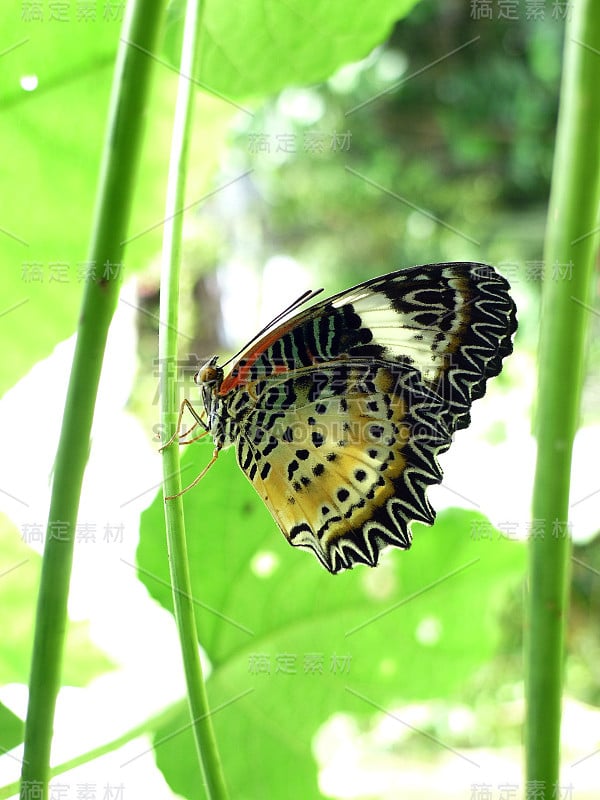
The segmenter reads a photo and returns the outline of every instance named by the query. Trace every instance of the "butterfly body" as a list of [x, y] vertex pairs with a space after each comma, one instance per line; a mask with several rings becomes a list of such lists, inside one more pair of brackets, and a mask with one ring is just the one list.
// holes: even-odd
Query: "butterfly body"
[[517, 318], [506, 280], [486, 265], [463, 262], [412, 268], [379, 277], [320, 302], [273, 327], [248, 347], [226, 376], [214, 356], [196, 376], [216, 451], [234, 444], [239, 465], [265, 503], [290, 544], [312, 550], [328, 571], [337, 572], [361, 562], [375, 567], [381, 548], [389, 544], [406, 550], [411, 544], [410, 521], [432, 524], [436, 515], [426, 496], [427, 487], [443, 479], [437, 456], [449, 448], [454, 432], [469, 425], [471, 402], [484, 394], [487, 379], [500, 373], [503, 357], [510, 353]]

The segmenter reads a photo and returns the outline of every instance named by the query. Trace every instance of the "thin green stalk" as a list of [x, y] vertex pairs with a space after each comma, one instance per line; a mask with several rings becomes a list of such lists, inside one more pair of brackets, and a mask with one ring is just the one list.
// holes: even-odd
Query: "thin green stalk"
[[[175, 365], [177, 357], [178, 303], [180, 258], [185, 190], [194, 87], [188, 76], [193, 75], [198, 54], [201, 25], [200, 0], [188, 0], [187, 4], [167, 190], [162, 261], [159, 356], [161, 368], [161, 415], [164, 431], [174, 431], [177, 419], [176, 369], [169, 370], [169, 365]], [[208, 797], [212, 800], [226, 800], [227, 794], [223, 772], [217, 748], [199, 655], [195, 617], [188, 561], [182, 497], [165, 501], [166, 529], [174, 607], [181, 645], [191, 718], [200, 765]], [[177, 442], [164, 449], [163, 466], [165, 496], [177, 495], [181, 490], [179, 455]]]
[[117, 302], [123, 248], [140, 148], [142, 125], [152, 63], [144, 51], [153, 51], [162, 15], [162, 4], [149, 0], [137, 0], [128, 5], [115, 71], [95, 215], [89, 261], [95, 265], [95, 278], [86, 283], [54, 474], [53, 486], [38, 599], [30, 680], [21, 789], [22, 797], [47, 798], [49, 766], [56, 699], [60, 685], [64, 639], [67, 620], [67, 604], [74, 543], [74, 533], [83, 476], [88, 457], [92, 421], [108, 328]]
[[[50, 779], [63, 774], [75, 768], [93, 761], [103, 756], [118, 750], [131, 742], [143, 736], [153, 736], [158, 729], [172, 725], [174, 721], [179, 719], [187, 703], [186, 699], [182, 698], [119, 736], [50, 768]], [[8, 800], [16, 795], [19, 791], [19, 782], [17, 781], [0, 787], [0, 800]], [[38, 795], [31, 791], [29, 800], [37, 799]]]
[[[544, 798], [551, 798], [559, 779], [559, 751], [565, 631], [568, 602], [570, 540], [567, 531], [572, 447], [578, 421], [594, 260], [598, 245], [597, 228], [600, 193], [600, 4], [591, 0], [580, 0], [572, 5], [572, 18], [567, 25], [557, 138], [544, 255], [546, 274], [543, 295], [539, 358], [537, 429], [538, 451], [533, 502], [533, 518], [544, 525], [545, 535], [531, 540], [526, 650], [527, 676], [526, 757], [528, 786], [541, 786]], [[552, 269], [559, 270], [552, 280]]]

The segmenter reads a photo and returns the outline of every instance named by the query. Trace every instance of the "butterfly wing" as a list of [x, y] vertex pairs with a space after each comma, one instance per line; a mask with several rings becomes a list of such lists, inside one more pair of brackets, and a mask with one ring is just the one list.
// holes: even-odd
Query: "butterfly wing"
[[333, 573], [359, 562], [376, 565], [380, 549], [387, 543], [405, 549], [411, 545], [410, 521], [434, 522], [435, 514], [426, 497], [427, 487], [443, 479], [436, 457], [449, 447], [454, 431], [469, 425], [471, 402], [484, 394], [487, 380], [500, 372], [503, 358], [512, 351], [511, 337], [516, 328], [516, 312], [507, 281], [487, 265], [460, 262], [419, 267], [382, 276], [322, 301], [269, 330], [259, 341], [252, 343], [222, 382], [217, 393], [234, 425], [238, 463], [266, 504], [287, 539], [296, 546], [312, 549], [325, 567]]
[[325, 568], [334, 573], [359, 561], [375, 567], [380, 549], [388, 544], [405, 549], [411, 545], [410, 520], [432, 523], [435, 515], [425, 495], [427, 486], [440, 481], [442, 474], [436, 456], [450, 445], [451, 433], [440, 417], [443, 408], [438, 397], [422, 385], [418, 371], [401, 365], [395, 367], [384, 362], [350, 361], [297, 372], [291, 377], [269, 382], [269, 388], [258, 394], [256, 405], [241, 424], [236, 448], [239, 465], [255, 487], [291, 545], [312, 549]]
[[271, 330], [259, 341], [252, 345], [234, 366], [220, 388], [222, 395], [250, 381], [344, 358], [373, 359], [412, 366], [420, 371], [423, 383], [445, 401], [444, 416], [449, 427], [455, 430], [469, 426], [471, 402], [484, 395], [487, 380], [501, 372], [503, 358], [512, 352], [512, 336], [517, 326], [515, 305], [508, 292], [509, 283], [490, 266], [470, 261], [422, 266], [396, 272], [368, 281], [316, 304]]

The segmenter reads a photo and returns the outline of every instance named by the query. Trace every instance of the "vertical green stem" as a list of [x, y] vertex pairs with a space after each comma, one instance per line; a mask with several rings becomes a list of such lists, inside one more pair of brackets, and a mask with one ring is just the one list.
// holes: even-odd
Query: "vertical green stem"
[[594, 260], [598, 247], [597, 227], [600, 192], [600, 4], [591, 0], [578, 0], [571, 5], [572, 17], [566, 28], [564, 67], [551, 195], [544, 254], [546, 273], [543, 295], [539, 358], [537, 429], [538, 451], [533, 503], [533, 517], [544, 525], [545, 535], [531, 540], [528, 610], [526, 691], [527, 695], [526, 750], [528, 785], [542, 787], [544, 798], [551, 798], [559, 779], [559, 751], [565, 630], [568, 601], [570, 542], [567, 532], [570, 473], [573, 441], [577, 427], [583, 374], [584, 352]]
[[[176, 371], [180, 254], [187, 165], [193, 103], [193, 86], [188, 76], [195, 74], [194, 66], [198, 56], [201, 25], [200, 0], [187, 0], [186, 14], [168, 180], [162, 260], [159, 357], [161, 368], [161, 411], [163, 430], [174, 431], [177, 417]], [[165, 512], [169, 558], [175, 613], [181, 644], [190, 712], [199, 760], [207, 795], [212, 800], [226, 800], [227, 794], [222, 768], [217, 748], [199, 655], [195, 617], [188, 561], [182, 497], [165, 501]], [[177, 495], [181, 490], [178, 446], [176, 442], [164, 449], [163, 464], [165, 496]]]
[[75, 527], [83, 476], [88, 457], [93, 415], [108, 329], [118, 298], [123, 247], [133, 192], [152, 64], [147, 52], [153, 51], [161, 21], [163, 3], [150, 0], [137, 0], [128, 4], [115, 70], [89, 259], [95, 266], [95, 276], [87, 282], [82, 303], [77, 339], [56, 460], [37, 609], [25, 733], [25, 745], [21, 787], [21, 797], [47, 798], [48, 792], [49, 766], [56, 699], [60, 685], [64, 639], [67, 620], [67, 603], [73, 554]]

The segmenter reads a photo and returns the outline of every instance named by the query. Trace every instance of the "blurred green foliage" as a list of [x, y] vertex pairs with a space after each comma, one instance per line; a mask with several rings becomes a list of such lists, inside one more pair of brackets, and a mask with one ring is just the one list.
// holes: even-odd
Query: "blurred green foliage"
[[[499, 264], [521, 295], [533, 301], [528, 313], [520, 313], [519, 347], [533, 351], [537, 326], [535, 306], [539, 286], [526, 267], [541, 258], [556, 116], [563, 26], [547, 5], [544, 19], [527, 19], [522, 3], [518, 20], [474, 19], [472, 2], [433, 0], [417, 4], [373, 53], [368, 52], [413, 3], [372, 1], [352, 15], [343, 1], [331, 5], [333, 19], [349, 21], [337, 43], [313, 19], [282, 23], [284, 36], [269, 43], [231, 19], [234, 6], [209, 4], [204, 80], [212, 91], [244, 97], [244, 110], [215, 96], [199, 98], [194, 135], [182, 315], [200, 357], [224, 345], [214, 273], [240, 249], [258, 275], [271, 255], [286, 254], [303, 263], [331, 291], [405, 265], [443, 260], [475, 259]], [[316, 796], [310, 737], [329, 716], [341, 708], [369, 724], [380, 712], [346, 690], [349, 685], [378, 704], [433, 698], [495, 706], [503, 684], [518, 675], [520, 602], [518, 595], [525, 557], [519, 544], [496, 541], [478, 547], [469, 534], [476, 516], [462, 512], [442, 514], [433, 532], [418, 528], [412, 552], [391, 555], [375, 573], [364, 568], [333, 578], [281, 539], [269, 515], [237, 469], [231, 453], [222, 457], [197, 490], [185, 496], [193, 577], [197, 587], [199, 636], [211, 664], [208, 688], [214, 708], [238, 695], [240, 700], [214, 714], [227, 774], [236, 797], [284, 796], [294, 774], [294, 796]], [[75, 328], [81, 283], [73, 277], [86, 254], [117, 26], [66, 32], [64, 43], [42, 39], [6, 58], [3, 99], [15, 113], [0, 132], [10, 156], [5, 165], [9, 203], [1, 225], [30, 242], [27, 252], [10, 236], [0, 240], [8, 264], [6, 305], [28, 301], [8, 319], [2, 377], [6, 387]], [[127, 271], [141, 270], [140, 306], [157, 314], [157, 267], [149, 267], [159, 250], [166, 154], [173, 108], [174, 78], [160, 70], [150, 116], [151, 124], [131, 235], [144, 234], [128, 248]], [[200, 796], [189, 730], [157, 747], [157, 758], [171, 785], [189, 797]], [[168, 580], [161, 499], [157, 499], [143, 518], [139, 567]], [[150, 315], [140, 315], [140, 376], [133, 405], [147, 414], [154, 394], [157, 326]], [[81, 656], [68, 660], [71, 682], [83, 682], [107, 664], [92, 650], [89, 665]], [[17, 638], [5, 661], [6, 679], [25, 681], [26, 646]], [[412, 592], [478, 558], [477, 564], [412, 603], [399, 606]], [[18, 42], [33, 30], [6, 10], [0, 13], [6, 37]], [[38, 72], [45, 80], [35, 98], [16, 90], [20, 75]], [[206, 198], [208, 191], [251, 169], [233, 199], [223, 193]], [[69, 264], [69, 286], [48, 282], [50, 261]], [[140, 573], [150, 593], [170, 609], [170, 589]], [[325, 656], [323, 674], [304, 673], [302, 659], [309, 652]], [[277, 655], [296, 655], [296, 674], [274, 674]], [[598, 702], [582, 663], [577, 661], [575, 678], [586, 697]], [[349, 674], [337, 675], [329, 670], [333, 655], [351, 655]], [[24, 263], [42, 263], [45, 279], [35, 283], [24, 280]], [[346, 631], [397, 603], [398, 608], [349, 638]], [[173, 3], [166, 52], [176, 47], [178, 5]], [[265, 34], [264, 3], [252, 4], [252, 23]], [[188, 466], [205, 463], [208, 449], [198, 446], [186, 454]], [[253, 673], [249, 667], [258, 653], [272, 666], [272, 674]], [[15, 588], [11, 606], [21, 614], [25, 585]], [[157, 734], [157, 741], [188, 724], [186, 716]], [[231, 58], [243, 53], [254, 66], [243, 71]], [[219, 35], [225, 38], [224, 65], [218, 61]], [[261, 577], [261, 564], [276, 565]], [[489, 723], [489, 741], [499, 731]], [[258, 765], [250, 777], [247, 762]]]
[[[58, 5], [38, 3], [4, 4], [0, 10], [0, 25], [6, 45], [0, 60], [0, 104], [6, 112], [0, 121], [0, 142], [7, 157], [3, 163], [3, 195], [7, 198], [0, 221], [0, 256], [6, 265], [0, 316], [11, 314], [0, 327], [0, 347], [6, 355], [0, 366], [0, 392], [9, 387], [36, 361], [49, 354], [53, 346], [76, 329], [79, 298], [90, 271], [89, 256], [93, 208], [100, 171], [108, 101], [124, 3], [80, 14], [76, 2]], [[322, 78], [347, 61], [362, 57], [386, 36], [395, 20], [410, 9], [416, 0], [372, 0], [350, 15], [344, 1], [316, 2], [307, 7], [291, 4], [269, 6], [270, 14], [260, 0], [245, 0], [243, 26], [238, 26], [238, 7], [208, 2], [204, 11], [204, 37], [198, 85], [207, 90], [197, 109], [202, 130], [191, 141], [190, 204], [197, 206], [211, 189], [228, 121], [241, 107], [239, 101], [279, 90], [293, 79], [303, 83]], [[181, 31], [181, 2], [172, 4], [162, 53], [147, 55], [156, 61], [153, 98], [148, 111], [148, 133], [143, 151], [124, 264], [100, 265], [112, 275], [131, 274], [146, 266], [160, 249], [169, 138], [174, 109], [176, 76], [169, 61]]]
[[[422, 3], [397, 26], [387, 43], [358, 66], [344, 68], [326, 83], [294, 94], [293, 90], [273, 98], [256, 111], [254, 118], [241, 118], [236, 142], [248, 165], [254, 168], [258, 196], [244, 213], [256, 216], [269, 250], [278, 247], [341, 285], [403, 265], [468, 258], [519, 264], [518, 280], [525, 280], [524, 261], [540, 259], [546, 201], [548, 193], [557, 105], [562, 24], [549, 16], [543, 21], [478, 21], [471, 19], [469, 3]], [[283, 154], [278, 148], [285, 133], [293, 135], [297, 152]], [[330, 139], [336, 134], [349, 140], [334, 150]], [[322, 152], [318, 151], [311, 139], [323, 135]], [[261, 135], [268, 152], [257, 152]], [[303, 120], [298, 106], [308, 108]]]
[[[333, 291], [402, 266], [438, 261], [481, 260], [500, 266], [530, 310], [520, 314], [519, 344], [529, 353], [535, 352], [542, 245], [556, 118], [563, 25], [547, 7], [544, 18], [527, 19], [524, 6], [517, 20], [475, 20], [473, 5], [455, 1], [419, 3], [406, 18], [398, 22], [387, 41], [361, 61], [346, 65], [323, 83], [289, 88], [252, 107], [252, 114], [237, 113], [230, 124], [227, 161], [220, 174], [251, 173], [233, 187], [207, 200], [188, 221], [191, 234], [182, 296], [183, 312], [195, 334], [195, 350], [201, 358], [232, 346], [223, 336], [223, 320], [214, 314], [219, 302], [211, 276], [223, 264], [241, 259], [259, 277], [268, 259], [275, 255], [292, 256], [312, 272], [312, 283]], [[149, 275], [143, 307], [155, 313], [158, 301]], [[286, 284], [285, 262], [270, 278]], [[153, 338], [141, 344], [146, 355], [153, 349]], [[145, 332], [154, 338], [157, 328], [145, 322]]]
[[[231, 795], [246, 800], [261, 796], [261, 787], [268, 785], [272, 797], [286, 797], [292, 771], [294, 776], [294, 796], [316, 797], [316, 770], [310, 747], [318, 728], [334, 713], [348, 712], [367, 723], [395, 705], [441, 697], [450, 702], [464, 696], [479, 669], [490, 661], [500, 643], [499, 615], [509, 593], [524, 571], [525, 546], [497, 535], [482, 542], [476, 537], [482, 515], [459, 510], [441, 514], [433, 530], [416, 525], [414, 547], [405, 554], [389, 549], [376, 571], [361, 567], [332, 577], [310, 555], [288, 546], [229, 451], [221, 456], [197, 489], [184, 495], [192, 585], [199, 639], [211, 666], [207, 684], [218, 742]], [[140, 579], [160, 605], [172, 610], [162, 496], [143, 514], [137, 559]], [[157, 760], [172, 788], [190, 798], [203, 798], [191, 732], [186, 729], [186, 713], [157, 732]], [[183, 475], [194, 476], [206, 462], [209, 447], [188, 447], [182, 462]]]

